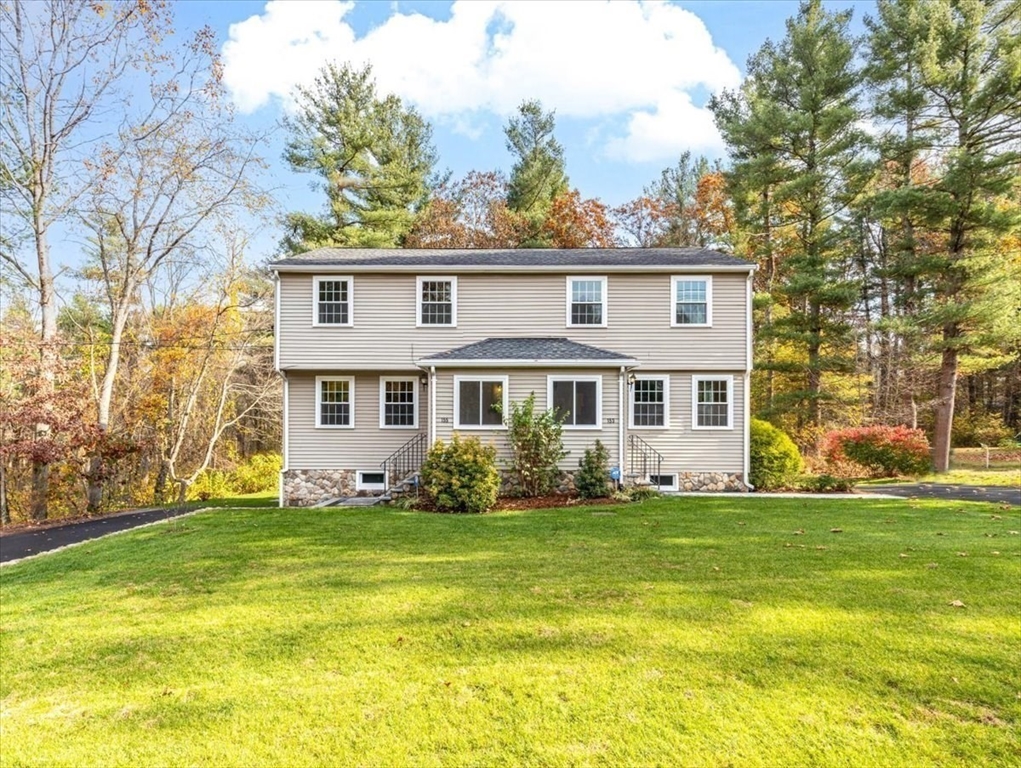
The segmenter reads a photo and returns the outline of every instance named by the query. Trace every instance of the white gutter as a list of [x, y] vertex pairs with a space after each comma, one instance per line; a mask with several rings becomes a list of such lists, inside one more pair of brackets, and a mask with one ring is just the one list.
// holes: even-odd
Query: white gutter
[[552, 266], [481, 264], [464, 265], [420, 264], [354, 264], [338, 260], [327, 263], [311, 264], [281, 264], [269, 265], [275, 273], [304, 273], [327, 274], [383, 273], [446, 274], [477, 273], [493, 274], [514, 273], [569, 274], [588, 273], [626, 273], [630, 274], [651, 273], [696, 274], [729, 273], [750, 273], [756, 270], [756, 265], [714, 265], [708, 264], [686, 265], [640, 265], [630, 264], [608, 265], [580, 265], [564, 264]]
[[[432, 360], [428, 358], [418, 360], [415, 364], [420, 367], [428, 366], [433, 367], [464, 368], [488, 368], [492, 367], [507, 368], [577, 368], [616, 367], [622, 364], [622, 359], [592, 359], [588, 360], [580, 359], [568, 360], [546, 359], [469, 359], [465, 360], [451, 359]], [[632, 367], [636, 367], [641, 364], [636, 360], [628, 360], [624, 364]]]

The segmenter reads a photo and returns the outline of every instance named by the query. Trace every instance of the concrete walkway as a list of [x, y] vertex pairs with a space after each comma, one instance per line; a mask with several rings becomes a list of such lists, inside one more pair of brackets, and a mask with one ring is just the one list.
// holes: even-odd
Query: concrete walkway
[[135, 510], [112, 514], [99, 518], [0, 534], [0, 565], [119, 532], [162, 521], [199, 511], [192, 507]]

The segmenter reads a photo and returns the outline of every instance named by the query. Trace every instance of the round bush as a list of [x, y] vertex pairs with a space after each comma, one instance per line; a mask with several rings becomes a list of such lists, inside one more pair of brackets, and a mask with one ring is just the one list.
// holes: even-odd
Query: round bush
[[791, 439], [783, 432], [766, 421], [756, 419], [752, 419], [750, 426], [750, 477], [752, 485], [761, 490], [768, 490], [790, 486], [800, 471], [802, 462], [798, 449]]
[[483, 446], [476, 436], [464, 440], [455, 433], [448, 444], [439, 439], [430, 450], [421, 470], [421, 484], [439, 509], [462, 513], [482, 513], [493, 507], [497, 499], [500, 486], [500, 478], [496, 466], [496, 447], [491, 445]]
[[847, 461], [859, 466], [863, 474], [874, 477], [891, 477], [923, 474], [931, 468], [930, 446], [927, 438], [922, 430], [901, 426], [876, 425], [833, 431], [826, 436], [824, 453], [828, 461], [836, 466]]

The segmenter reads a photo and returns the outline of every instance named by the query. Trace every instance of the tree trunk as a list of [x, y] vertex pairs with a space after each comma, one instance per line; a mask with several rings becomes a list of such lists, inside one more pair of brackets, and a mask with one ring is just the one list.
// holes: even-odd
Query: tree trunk
[[7, 491], [7, 469], [6, 460], [0, 459], [0, 525], [8, 525], [10, 522], [10, 514]]
[[50, 464], [39, 461], [34, 461], [32, 469], [32, 494], [30, 512], [30, 516], [33, 521], [42, 521], [47, 518], [48, 512], [49, 475]]
[[170, 475], [170, 469], [167, 462], [162, 461], [154, 484], [154, 490], [153, 495], [155, 504], [159, 505], [164, 503], [167, 483]]
[[104, 486], [104, 475], [105, 469], [103, 457], [98, 453], [90, 457], [90, 463], [87, 478], [87, 510], [90, 515], [98, 514], [101, 510]]
[[934, 455], [934, 465], [936, 473], [942, 473], [949, 470], [951, 440], [958, 373], [958, 353], [952, 343], [957, 334], [957, 326], [949, 326], [944, 329], [944, 341], [946, 345], [942, 353], [937, 404], [935, 416]]

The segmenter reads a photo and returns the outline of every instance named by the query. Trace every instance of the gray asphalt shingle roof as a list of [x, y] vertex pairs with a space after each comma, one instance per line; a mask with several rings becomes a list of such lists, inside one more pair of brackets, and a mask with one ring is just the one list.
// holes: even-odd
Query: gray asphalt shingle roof
[[631, 363], [637, 361], [633, 357], [615, 352], [575, 342], [565, 338], [541, 337], [539, 338], [490, 338], [423, 358], [420, 363], [432, 363], [450, 361], [484, 361], [489, 360], [512, 361], [613, 361], [623, 363]]
[[591, 267], [623, 266], [648, 267], [694, 266], [752, 267], [751, 263], [739, 258], [708, 249], [692, 248], [537, 249], [357, 249], [321, 248], [274, 262], [270, 266], [274, 268], [309, 266], [329, 266], [386, 267], [407, 266], [476, 267], [528, 267], [545, 268], [586, 266]]

